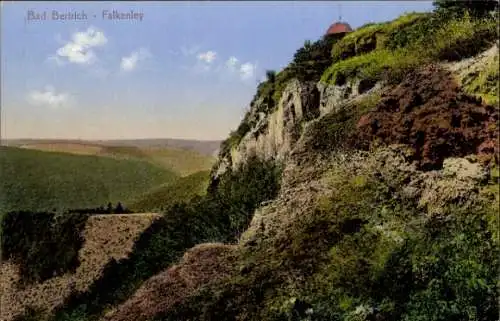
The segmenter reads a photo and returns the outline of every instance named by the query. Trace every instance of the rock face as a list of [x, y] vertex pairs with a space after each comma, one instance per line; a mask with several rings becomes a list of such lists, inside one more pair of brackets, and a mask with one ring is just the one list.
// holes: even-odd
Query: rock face
[[[459, 85], [455, 82], [454, 75], [482, 64], [490, 57], [498, 53], [498, 44], [486, 51], [467, 60], [430, 66], [425, 70], [414, 74], [414, 79], [409, 75], [407, 80], [385, 95], [376, 110], [366, 115], [358, 122], [359, 140], [372, 141], [375, 136], [389, 144], [411, 143], [417, 146], [417, 157], [421, 162], [421, 166], [429, 169], [441, 167], [444, 159], [455, 154], [462, 157], [471, 153], [488, 154], [499, 154], [495, 144], [498, 138], [497, 132], [498, 112], [490, 106], [484, 106], [481, 101], [462, 93]], [[286, 161], [309, 122], [330, 114], [338, 112], [341, 108], [369, 93], [376, 91], [387, 91], [382, 81], [377, 83], [361, 79], [351, 79], [338, 84], [303, 82], [294, 79], [288, 83], [277, 105], [271, 113], [264, 113], [266, 103], [262, 97], [258, 98], [252, 106], [249, 118], [256, 124], [248, 131], [237, 145], [232, 147], [228, 154], [220, 156], [211, 178], [216, 178], [229, 168], [236, 169], [250, 157], [255, 156], [264, 160]], [[385, 119], [383, 126], [374, 132], [372, 128], [375, 123], [381, 124], [380, 119]], [[475, 142], [472, 147], [462, 142], [468, 139]], [[445, 138], [444, 131], [452, 136]], [[442, 121], [446, 122], [446, 126], [442, 127]]]
[[[246, 134], [239, 145], [231, 150], [231, 163], [234, 168], [238, 167], [247, 158], [255, 155], [262, 159], [266, 160], [271, 159], [282, 160], [287, 156], [300, 135], [300, 123], [319, 116], [319, 93], [314, 83], [302, 83], [296, 80], [290, 82], [284, 91], [275, 111], [268, 115], [259, 112], [257, 125]], [[259, 100], [255, 106], [255, 109], [259, 109], [261, 102]]]
[[382, 83], [375, 83], [371, 81], [363, 80], [352, 80], [354, 81], [349, 81], [342, 85], [327, 85], [320, 82], [317, 85], [320, 95], [320, 105], [319, 107], [321, 115], [337, 111], [339, 107], [346, 101], [348, 101], [373, 89], [380, 89]]
[[264, 160], [270, 160], [285, 161], [301, 136], [303, 128], [310, 122], [324, 115], [335, 111], [335, 109], [371, 90], [377, 90], [381, 88], [381, 84], [367, 84], [362, 81], [357, 80], [341, 85], [326, 85], [322, 83], [304, 82], [293, 79], [286, 87], [277, 106], [273, 112], [268, 114], [257, 111], [263, 109], [264, 99], [257, 99], [250, 112], [250, 118], [255, 120], [256, 124], [242, 139], [240, 143], [232, 148], [229, 155], [220, 156], [217, 166], [213, 173], [213, 179], [224, 173], [229, 168], [236, 169], [250, 157], [255, 156]]

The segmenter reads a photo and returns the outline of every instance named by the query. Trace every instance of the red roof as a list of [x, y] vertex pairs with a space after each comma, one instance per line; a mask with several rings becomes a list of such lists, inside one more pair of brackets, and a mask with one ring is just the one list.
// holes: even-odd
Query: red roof
[[352, 29], [349, 25], [349, 24], [341, 22], [336, 22], [330, 26], [326, 33], [327, 35], [332, 34], [344, 33], [351, 32], [352, 30]]

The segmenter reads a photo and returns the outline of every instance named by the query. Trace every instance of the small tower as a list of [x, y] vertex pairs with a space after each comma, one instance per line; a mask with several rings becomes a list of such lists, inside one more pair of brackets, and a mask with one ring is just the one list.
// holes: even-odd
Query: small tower
[[335, 22], [330, 26], [326, 32], [325, 36], [345, 34], [352, 31], [352, 29], [348, 23], [342, 22]]
[[339, 4], [339, 20], [331, 25], [327, 30], [325, 34], [325, 37], [332, 38], [340, 38], [344, 36], [345, 34], [353, 31], [349, 24], [345, 22], [342, 22], [341, 8]]

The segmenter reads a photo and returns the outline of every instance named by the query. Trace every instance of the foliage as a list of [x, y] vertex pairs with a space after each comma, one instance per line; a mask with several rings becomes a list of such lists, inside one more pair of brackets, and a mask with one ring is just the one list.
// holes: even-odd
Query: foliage
[[88, 214], [81, 214], [38, 212], [9, 212], [2, 219], [2, 243], [2, 260], [11, 259], [20, 266], [21, 281], [26, 284], [34, 282], [41, 282], [55, 276], [75, 271], [79, 264], [78, 252], [83, 243], [82, 231], [88, 218]]
[[373, 81], [384, 80], [389, 80], [395, 83], [401, 80], [404, 75], [413, 68], [421, 63], [420, 57], [416, 55], [411, 55], [405, 50], [401, 50], [394, 52], [387, 50], [376, 50], [364, 55], [358, 56], [342, 61], [331, 66], [324, 74], [322, 81], [339, 85], [343, 85], [347, 79], [355, 78]]
[[478, 17], [486, 16], [490, 14], [490, 12], [498, 10], [498, 1], [494, 0], [437, 0], [433, 2], [435, 7], [436, 11], [444, 16], [449, 16], [454, 17], [462, 15], [466, 12], [468, 12], [472, 15]]
[[385, 49], [394, 50], [408, 47], [413, 45], [412, 49], [418, 49], [415, 44], [424, 44], [434, 33], [445, 25], [446, 21], [436, 14], [422, 14], [410, 22], [402, 25], [398, 28], [394, 28], [388, 31], [385, 35], [384, 47]]
[[470, 57], [486, 49], [494, 43], [498, 39], [497, 22], [493, 19], [475, 19], [467, 14], [459, 19], [453, 19], [448, 22], [441, 28], [435, 32], [432, 38], [432, 45], [427, 48], [427, 54], [434, 59], [441, 60], [458, 60]]
[[68, 209], [67, 213], [75, 214], [73, 213], [84, 214], [94, 215], [99, 214], [130, 214], [135, 212], [125, 207], [119, 201], [116, 206], [115, 208], [110, 201], [107, 206], [106, 206], [106, 207], [102, 206], [95, 208], [72, 209]]
[[332, 193], [320, 199], [317, 208], [300, 216], [286, 228], [286, 232], [264, 240], [244, 253], [240, 259], [242, 266], [251, 263], [251, 268], [220, 283], [201, 290], [166, 315], [159, 316], [157, 320], [323, 320], [390, 320], [494, 320], [498, 314], [496, 283], [499, 264], [499, 245], [487, 228], [485, 203], [480, 202], [466, 208], [447, 204], [441, 217], [427, 217], [418, 208], [415, 200], [401, 197], [394, 191], [400, 187], [390, 186], [371, 170], [354, 175], [336, 167], [331, 174]]

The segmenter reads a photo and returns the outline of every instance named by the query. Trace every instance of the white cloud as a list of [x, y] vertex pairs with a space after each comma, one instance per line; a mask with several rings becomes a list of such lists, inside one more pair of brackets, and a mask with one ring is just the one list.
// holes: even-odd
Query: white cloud
[[212, 51], [206, 51], [208, 52], [198, 54], [198, 59], [207, 63], [212, 63], [216, 58], [216, 52]]
[[150, 57], [151, 56], [150, 51], [144, 48], [140, 48], [140, 49], [132, 53], [127, 57], [123, 57], [121, 61], [121, 69], [125, 71], [130, 71], [134, 70], [137, 65], [138, 62], [146, 59]]
[[256, 68], [256, 64], [253, 64], [249, 62], [245, 63], [240, 66], [240, 75], [242, 80], [246, 80], [251, 78], [254, 76]]
[[227, 68], [233, 71], [235, 70], [237, 65], [239, 62], [239, 61], [236, 57], [232, 56], [226, 61], [226, 64]]
[[36, 106], [44, 106], [56, 109], [62, 107], [68, 106], [71, 100], [71, 96], [67, 93], [56, 93], [54, 88], [50, 85], [45, 87], [43, 91], [36, 90], [32, 91], [28, 94], [28, 101], [32, 104]]
[[91, 64], [96, 60], [96, 56], [92, 48], [105, 45], [108, 41], [103, 32], [93, 27], [89, 27], [85, 32], [77, 32], [72, 35], [72, 40], [57, 50], [57, 58], [61, 57], [66, 59], [70, 62], [80, 64]]

